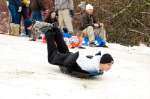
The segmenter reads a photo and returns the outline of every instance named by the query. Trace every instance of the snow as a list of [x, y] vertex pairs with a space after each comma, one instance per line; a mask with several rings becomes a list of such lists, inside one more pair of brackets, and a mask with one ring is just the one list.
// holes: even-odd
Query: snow
[[68, 75], [62, 74], [59, 70], [57, 66], [49, 64], [47, 61], [47, 53], [46, 44], [36, 41], [37, 42], [28, 41], [28, 38], [10, 36], [6, 35], [0, 35], [0, 99], [149, 99], [150, 97], [150, 76], [149, 78], [150, 72], [150, 48], [143, 45], [139, 46], [130, 47], [126, 47], [118, 44], [109, 44], [109, 48], [97, 48], [75, 49], [70, 49], [74, 52], [79, 50], [87, 53], [92, 54], [97, 51], [101, 50], [103, 54], [104, 53], [110, 53], [113, 55], [115, 62], [111, 70], [107, 72], [102, 76], [97, 77], [92, 79], [83, 79], [72, 77]]

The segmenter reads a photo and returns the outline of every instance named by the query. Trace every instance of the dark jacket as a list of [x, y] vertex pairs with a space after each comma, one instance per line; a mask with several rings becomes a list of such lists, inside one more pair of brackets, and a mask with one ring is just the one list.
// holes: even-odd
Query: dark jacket
[[[46, 34], [46, 32], [44, 32], [46, 36], [47, 41], [48, 57], [48, 62], [51, 64], [58, 65], [58, 66], [66, 68], [66, 71], [70, 74], [74, 73], [75, 71], [77, 75], [78, 74], [81, 74], [79, 73], [85, 74], [91, 76], [95, 76], [101, 74], [103, 74], [103, 72], [99, 70], [99, 64], [101, 56], [94, 56], [94, 57], [90, 59], [83, 54], [79, 52], [74, 53], [70, 52], [69, 51], [67, 46], [63, 38], [63, 36], [59, 29], [57, 28], [52, 28], [48, 30]], [[85, 61], [89, 61], [90, 62], [85, 62]]]
[[43, 0], [30, 0], [30, 5], [29, 6], [31, 10], [32, 11], [36, 11], [45, 10], [47, 8], [45, 8]]
[[82, 30], [88, 27], [89, 26], [93, 26], [94, 24], [95, 22], [96, 24], [96, 19], [94, 15], [90, 15], [87, 13], [83, 13], [81, 17], [81, 28], [80, 29]]

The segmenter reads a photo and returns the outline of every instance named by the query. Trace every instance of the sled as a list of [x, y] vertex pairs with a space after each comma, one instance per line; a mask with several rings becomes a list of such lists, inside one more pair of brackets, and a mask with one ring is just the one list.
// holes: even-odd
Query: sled
[[[94, 75], [92, 75], [88, 73], [84, 73], [76, 71], [73, 71], [69, 72], [69, 71], [66, 67], [62, 66], [59, 66], [60, 70], [62, 73], [70, 75], [74, 77], [81, 78], [92, 78], [96, 76]], [[99, 73], [99, 75], [100, 75], [100, 74]], [[98, 76], [98, 75], [97, 74], [97, 76]]]
[[6, 0], [0, 0], [0, 34], [8, 34], [9, 32], [9, 28], [10, 30], [9, 25], [9, 19], [10, 21], [9, 17], [9, 13], [7, 5]]

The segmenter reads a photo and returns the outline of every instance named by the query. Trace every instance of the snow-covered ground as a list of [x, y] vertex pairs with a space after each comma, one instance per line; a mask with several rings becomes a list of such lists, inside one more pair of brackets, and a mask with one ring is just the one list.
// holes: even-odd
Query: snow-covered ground
[[[51, 65], [47, 62], [47, 53], [46, 44], [39, 42], [31, 42], [26, 38], [9, 36], [7, 35], [0, 35], [0, 99], [150, 99], [150, 48], [144, 46], [144, 45], [133, 47], [127, 47], [117, 44], [109, 44], [109, 48], [87, 48], [85, 52], [91, 54], [96, 51], [101, 50], [103, 54], [103, 52], [108, 52], [112, 54], [114, 58], [115, 62], [111, 70], [105, 73], [102, 77], [100, 76], [96, 78], [92, 79], [83, 79], [72, 77], [68, 75], [62, 74], [59, 70], [57, 66]], [[75, 51], [79, 50], [81, 51], [85, 51], [84, 49], [74, 49], [70, 51]]]

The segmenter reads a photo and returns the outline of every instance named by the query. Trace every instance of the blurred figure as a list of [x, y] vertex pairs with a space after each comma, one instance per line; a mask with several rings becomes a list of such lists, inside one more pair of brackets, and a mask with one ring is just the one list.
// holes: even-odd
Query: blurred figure
[[56, 12], [55, 11], [51, 11], [47, 16], [47, 19], [46, 17], [45, 22], [53, 24], [53, 26], [58, 27], [58, 20], [56, 14]]
[[48, 17], [49, 13], [52, 13], [50, 12], [55, 11], [54, 4], [55, 6], [54, 1], [55, 0], [42, 0], [43, 3], [45, 8], [43, 9], [45, 9], [42, 14], [43, 16], [44, 21], [47, 17]]
[[70, 18], [74, 16], [74, 9], [73, 0], [55, 0], [55, 10], [58, 11], [58, 19], [60, 28], [63, 29], [65, 27], [67, 27], [70, 33], [73, 33], [72, 18]]
[[[30, 18], [30, 13], [29, 8], [30, 0], [22, 0], [22, 11], [21, 15], [23, 16], [23, 20], [25, 20], [29, 18]], [[30, 33], [25, 25], [24, 26], [25, 35], [28, 36], [30, 35]], [[21, 20], [20, 19], [20, 21], [21, 21]]]
[[[94, 77], [99, 75], [103, 75], [103, 73], [109, 71], [111, 68], [114, 61], [113, 57], [109, 54], [107, 53], [101, 54], [101, 52], [99, 51], [93, 55], [86, 55], [81, 52], [74, 52], [76, 53], [69, 52], [69, 50], [63, 38], [63, 36], [59, 29], [60, 28], [55, 28], [51, 27], [50, 29], [45, 32], [43, 33], [45, 33], [47, 41], [47, 47], [48, 57], [48, 61], [49, 63], [54, 65], [58, 65], [60, 69], [63, 73], [66, 73], [73, 76], [78, 77], [84, 78], [85, 77]], [[86, 48], [85, 51], [86, 53]], [[43, 30], [45, 31], [45, 29]]]
[[42, 12], [44, 9], [44, 5], [42, 1], [43, 0], [30, 0], [30, 4], [31, 16], [32, 19], [38, 21], [42, 21], [43, 20], [42, 17]]
[[8, 6], [11, 16], [11, 21], [10, 25], [11, 29], [10, 35], [19, 36], [20, 34], [20, 23], [21, 17], [22, 5], [21, 0], [8, 0], [9, 5]]
[[80, 10], [80, 14], [83, 14], [85, 12], [86, 6], [86, 2], [82, 1], [81, 3], [80, 1], [80, 5], [79, 3], [78, 7]]
[[93, 44], [95, 40], [95, 36], [98, 35], [104, 39], [105, 41], [106, 39], [106, 32], [104, 28], [104, 24], [102, 23], [97, 22], [94, 16], [93, 11], [93, 6], [91, 4], [87, 4], [86, 7], [86, 12], [82, 15], [81, 20], [81, 30], [83, 30], [83, 33], [87, 35], [89, 39], [90, 44]]

